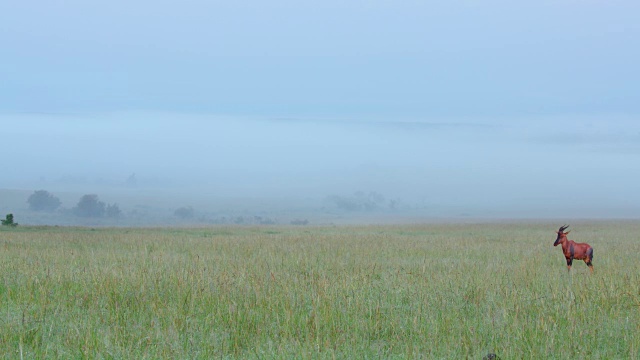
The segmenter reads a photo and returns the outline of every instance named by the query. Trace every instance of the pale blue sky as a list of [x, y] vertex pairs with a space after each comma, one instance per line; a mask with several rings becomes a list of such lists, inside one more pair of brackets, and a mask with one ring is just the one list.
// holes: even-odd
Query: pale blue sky
[[356, 116], [379, 115], [396, 117], [545, 115], [595, 113], [639, 113], [640, 53], [640, 3], [633, 1], [341, 1], [207, 1], [203, 0], [173, 1], [71, 0], [63, 1], [0, 1], [0, 79], [0, 112], [77, 112], [138, 110], [286, 116]]
[[[118, 182], [135, 172], [142, 179], [159, 178], [209, 189], [212, 194], [241, 196], [278, 195], [315, 196], [364, 190], [426, 203], [528, 208], [562, 199], [577, 209], [595, 209], [590, 214], [608, 216], [610, 209], [640, 217], [640, 63], [640, 2], [634, 1], [210, 1], [101, 1], [0, 1], [0, 123], [4, 133], [2, 148], [4, 169], [0, 176], [0, 188], [54, 187], [56, 179], [73, 176]], [[527, 213], [544, 217], [544, 211]]]

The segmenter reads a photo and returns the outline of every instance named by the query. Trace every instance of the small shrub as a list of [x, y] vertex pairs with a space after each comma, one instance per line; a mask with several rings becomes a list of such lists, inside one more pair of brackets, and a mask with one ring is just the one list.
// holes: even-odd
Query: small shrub
[[14, 215], [12, 214], [7, 214], [5, 220], [1, 220], [2, 226], [7, 226], [14, 227], [18, 226], [18, 223], [15, 223], [14, 220]]

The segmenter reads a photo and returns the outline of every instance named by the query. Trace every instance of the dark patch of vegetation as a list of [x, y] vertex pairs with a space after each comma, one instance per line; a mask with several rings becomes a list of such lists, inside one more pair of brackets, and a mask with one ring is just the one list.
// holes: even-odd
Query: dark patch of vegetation
[[27, 202], [29, 205], [29, 209], [33, 211], [43, 211], [52, 212], [59, 208], [61, 201], [55, 196], [45, 190], [38, 190], [31, 194], [27, 200]]
[[308, 225], [309, 221], [306, 219], [295, 219], [290, 222], [291, 225]]
[[114, 218], [118, 218], [122, 216], [122, 212], [117, 204], [107, 204], [104, 202], [99, 200], [98, 195], [94, 194], [86, 194], [81, 197], [77, 205], [71, 209], [71, 213], [79, 217], [90, 218], [101, 218], [105, 217]]
[[105, 212], [107, 217], [112, 218], [117, 218], [121, 217], [122, 213], [118, 205], [114, 203], [115, 204], [110, 204], [106, 206]]
[[183, 207], [179, 208], [174, 211], [174, 216], [175, 216], [182, 219], [191, 219], [193, 218], [195, 213], [193, 208], [190, 206], [186, 206], [188, 207]]
[[15, 227], [18, 226], [18, 223], [15, 223], [14, 220], [14, 215], [10, 213], [6, 215], [6, 219], [2, 220], [0, 220], [3, 226]]
[[89, 194], [82, 196], [77, 205], [71, 211], [76, 215], [82, 217], [104, 217], [106, 210], [106, 204], [98, 199], [98, 196], [94, 194]]
[[342, 210], [347, 211], [371, 211], [380, 208], [385, 202], [385, 197], [377, 192], [370, 192], [367, 194], [361, 191], [359, 191], [350, 196], [332, 195], [327, 197], [327, 201]]
[[260, 216], [254, 216], [253, 219], [254, 220], [253, 222], [257, 224], [264, 225], [273, 225], [277, 223], [274, 220]]

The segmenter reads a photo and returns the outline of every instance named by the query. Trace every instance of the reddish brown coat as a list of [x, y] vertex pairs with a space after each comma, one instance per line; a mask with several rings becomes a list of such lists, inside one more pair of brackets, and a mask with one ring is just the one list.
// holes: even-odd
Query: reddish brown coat
[[556, 233], [558, 234], [556, 241], [554, 242], [554, 246], [561, 245], [567, 264], [569, 271], [571, 267], [573, 259], [579, 260], [583, 260], [588, 266], [591, 271], [593, 271], [592, 258], [593, 260], [593, 249], [588, 243], [578, 243], [567, 238], [567, 234], [571, 231], [564, 231], [569, 226], [567, 225], [561, 227]]

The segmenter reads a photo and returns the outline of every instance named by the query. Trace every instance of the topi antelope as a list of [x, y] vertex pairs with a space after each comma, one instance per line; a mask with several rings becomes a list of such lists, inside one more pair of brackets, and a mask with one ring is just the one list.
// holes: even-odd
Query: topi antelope
[[568, 267], [568, 271], [570, 271], [573, 260], [583, 260], [589, 268], [592, 273], [593, 271], [593, 267], [592, 263], [593, 255], [593, 249], [588, 243], [577, 243], [572, 240], [568, 240], [567, 235], [571, 230], [564, 232], [568, 228], [568, 224], [559, 228], [557, 238], [554, 243], [554, 246], [561, 245]]

